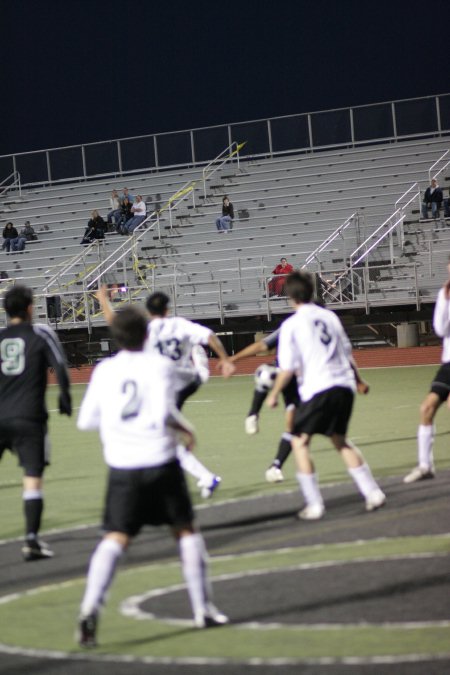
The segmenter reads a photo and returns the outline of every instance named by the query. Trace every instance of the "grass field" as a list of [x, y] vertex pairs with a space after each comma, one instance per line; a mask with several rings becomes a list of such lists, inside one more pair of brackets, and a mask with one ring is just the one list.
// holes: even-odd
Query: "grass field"
[[[282, 407], [275, 410], [263, 409], [261, 417], [261, 432], [252, 438], [243, 433], [243, 422], [250, 403], [253, 379], [248, 376], [239, 376], [227, 381], [214, 377], [185, 405], [184, 412], [196, 427], [198, 439], [197, 455], [211, 470], [222, 477], [222, 484], [217, 494], [218, 500], [270, 493], [281, 488], [265, 483], [264, 472], [275, 453], [283, 422]], [[436, 369], [435, 365], [406, 368], [372, 369], [362, 373], [372, 387], [369, 396], [357, 396], [349, 435], [364, 453], [375, 474], [379, 477], [403, 474], [416, 463], [416, 434], [419, 404], [427, 391]], [[85, 387], [77, 384], [73, 389], [75, 413], [71, 419], [51, 413], [50, 428], [52, 447], [52, 462], [45, 476], [46, 507], [44, 530], [98, 523], [102, 505], [105, 471], [97, 433], [78, 432], [75, 425], [77, 412]], [[22, 535], [23, 523], [20, 505], [21, 475], [14, 457], [6, 453], [1, 464], [0, 486], [2, 503], [0, 514], [0, 539]], [[313, 450], [321, 482], [326, 483], [347, 480], [341, 461], [324, 437], [315, 437]], [[450, 455], [448, 451], [448, 435], [450, 431], [450, 414], [446, 408], [438, 412], [435, 457], [438, 468], [450, 467]], [[286, 488], [295, 488], [293, 463], [290, 458], [286, 466]], [[57, 388], [49, 387], [48, 408], [55, 411]], [[192, 483], [192, 494], [197, 501], [197, 491]]]
[[[283, 410], [262, 410], [260, 434], [248, 438], [242, 429], [254, 382], [248, 375], [226, 381], [213, 377], [183, 409], [197, 429], [199, 458], [223, 479], [211, 503], [219, 504], [210, 520], [203, 513], [218, 604], [233, 615], [234, 625], [207, 633], [193, 631], [185, 622], [189, 611], [174, 547], [163, 533], [142, 536], [115, 582], [101, 625], [101, 644], [86, 672], [95, 673], [94, 661], [124, 659], [129, 664], [112, 666], [110, 673], [128, 673], [133, 660], [156, 666], [155, 674], [166, 664], [228, 665], [242, 663], [288, 666], [309, 659], [368, 663], [372, 659], [409, 659], [418, 652], [432, 659], [448, 659], [450, 633], [448, 612], [440, 607], [448, 579], [449, 535], [440, 524], [432, 533], [429, 524], [443, 518], [442, 504], [448, 505], [447, 485], [432, 480], [432, 492], [415, 501], [421, 487], [399, 488], [402, 476], [415, 464], [418, 409], [437, 367], [433, 366], [368, 370], [362, 374], [372, 387], [369, 396], [357, 398], [349, 435], [364, 453], [377, 478], [390, 484], [393, 501], [378, 513], [366, 515], [357, 499], [337, 485], [333, 506], [319, 524], [298, 524], [292, 517], [301, 502], [290, 457], [285, 468], [286, 481], [281, 485], [267, 485], [263, 474], [275, 452], [283, 425]], [[56, 541], [59, 559], [21, 567], [17, 574], [27, 574], [19, 584], [15, 571], [0, 569], [0, 652], [52, 654], [51, 659], [80, 657], [72, 637], [76, 614], [83, 588], [85, 567], [97, 530], [79, 535], [77, 559], [65, 559], [62, 545], [69, 542], [70, 533]], [[77, 432], [74, 421], [52, 412], [50, 428], [53, 448], [52, 463], [46, 474], [46, 504], [44, 532], [99, 524], [103, 499], [105, 471], [97, 434]], [[5, 540], [22, 535], [21, 474], [13, 457], [7, 453], [1, 464], [0, 537]], [[339, 458], [324, 438], [316, 437], [312, 447], [322, 484], [351, 484]], [[450, 468], [449, 452], [450, 416], [446, 408], [438, 412], [435, 458], [438, 473]], [[136, 607], [147, 605], [157, 619], [136, 621]], [[79, 406], [85, 386], [74, 386], [74, 408]], [[48, 405], [55, 410], [57, 389], [50, 387]], [[8, 578], [18, 583], [12, 591], [1, 581]], [[196, 502], [202, 502], [192, 481], [192, 493]], [[349, 571], [343, 581], [338, 582], [343, 566]], [[382, 620], [374, 620], [372, 612], [381, 611]], [[47, 672], [67, 673], [63, 666]], [[398, 673], [432, 672], [405, 669]], [[370, 613], [357, 615], [362, 607]], [[294, 618], [283, 622], [294, 611]]]

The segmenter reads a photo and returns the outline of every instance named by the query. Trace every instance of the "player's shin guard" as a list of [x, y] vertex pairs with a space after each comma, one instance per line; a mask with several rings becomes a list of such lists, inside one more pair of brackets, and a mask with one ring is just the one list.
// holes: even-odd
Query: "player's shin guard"
[[278, 448], [278, 452], [272, 464], [276, 467], [281, 468], [287, 459], [292, 450], [291, 441], [293, 435], [285, 431], [281, 437]]
[[309, 474], [297, 472], [296, 476], [302, 492], [305, 502], [309, 506], [319, 504], [323, 505], [323, 501], [318, 482], [318, 477], [316, 473]]
[[255, 388], [253, 396], [251, 407], [247, 415], [247, 417], [254, 415], [258, 415], [269, 392], [267, 390], [261, 391]]
[[177, 445], [177, 457], [183, 470], [195, 477], [199, 481], [200, 481], [206, 485], [210, 483], [214, 480], [215, 474], [208, 470], [197, 458], [192, 452], [188, 450], [182, 445]]
[[207, 554], [203, 538], [200, 533], [195, 533], [188, 535], [182, 536], [179, 541], [180, 556], [181, 560], [183, 574], [186, 584], [194, 617], [205, 610], [208, 602], [212, 600], [212, 590], [207, 575]]
[[434, 425], [419, 425], [417, 434], [418, 454], [418, 466], [422, 469], [427, 471], [433, 468], [434, 464], [433, 453], [433, 449], [435, 430]]
[[89, 568], [85, 593], [81, 605], [81, 616], [88, 616], [97, 613], [100, 607], [104, 602], [106, 593], [112, 582], [117, 563], [123, 552], [122, 546], [116, 540], [109, 538], [104, 538], [99, 544], [92, 555]]
[[379, 489], [379, 487], [374, 478], [369, 465], [365, 463], [356, 468], [348, 468], [349, 473], [362, 495], [366, 498], [373, 492]]
[[39, 532], [43, 510], [43, 495], [42, 491], [38, 489], [32, 490], [24, 490], [23, 495], [23, 499], [25, 519], [26, 539], [32, 539], [36, 538], [38, 532]]

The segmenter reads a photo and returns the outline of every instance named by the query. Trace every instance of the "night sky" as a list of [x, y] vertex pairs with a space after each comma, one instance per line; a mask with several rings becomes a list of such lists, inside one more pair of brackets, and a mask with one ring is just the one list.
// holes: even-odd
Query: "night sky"
[[214, 0], [169, 1], [143, 0], [0, 0], [2, 34], [0, 42], [3, 94], [0, 154], [196, 127], [450, 92], [449, 0], [435, 0], [431, 3], [414, 0], [248, 0], [221, 2]]

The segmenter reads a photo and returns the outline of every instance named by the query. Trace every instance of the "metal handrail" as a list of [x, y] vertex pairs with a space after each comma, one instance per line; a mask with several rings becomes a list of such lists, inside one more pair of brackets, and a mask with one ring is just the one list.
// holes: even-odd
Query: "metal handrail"
[[341, 225], [330, 235], [311, 253], [307, 257], [304, 264], [302, 265], [302, 269], [304, 268], [315, 259], [317, 259], [317, 255], [327, 249], [331, 243], [347, 229], [352, 223], [354, 218], [358, 217], [358, 212], [354, 212], [353, 214], [346, 219], [342, 225]]
[[[0, 197], [8, 192], [12, 187], [18, 186], [19, 190], [19, 196], [21, 196], [21, 182], [20, 173], [17, 171], [13, 171], [10, 175], [5, 178], [0, 184]], [[13, 181], [7, 185], [4, 184], [13, 177]]]
[[442, 156], [430, 167], [428, 172], [429, 178], [429, 183], [431, 184], [432, 177], [434, 179], [448, 167], [450, 163], [450, 158], [439, 170], [439, 171], [432, 176], [431, 174], [434, 167], [436, 166], [449, 154], [450, 150], [448, 148], [448, 150], [444, 152]]
[[70, 270], [82, 261], [84, 261], [94, 250], [98, 250], [98, 244], [105, 242], [102, 240], [95, 240], [77, 254], [60, 265], [56, 266], [58, 269], [48, 281], [46, 285], [42, 288], [44, 293], [48, 293], [52, 285], [60, 280], [62, 276], [68, 274]]
[[[207, 178], [209, 178], [228, 161], [236, 154], [238, 168], [239, 170], [239, 150], [246, 144], [244, 143], [239, 144], [235, 141], [234, 141], [211, 161], [202, 171], [203, 189], [205, 199], [206, 197], [206, 182]], [[214, 165], [218, 160], [222, 160], [220, 162], [213, 170], [209, 171], [210, 167]], [[228, 152], [228, 154], [224, 157], [221, 156]], [[235, 146], [235, 150], [231, 149]]]

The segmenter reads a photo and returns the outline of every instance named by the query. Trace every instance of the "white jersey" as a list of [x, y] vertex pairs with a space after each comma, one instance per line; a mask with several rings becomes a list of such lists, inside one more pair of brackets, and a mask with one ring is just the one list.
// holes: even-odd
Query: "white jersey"
[[295, 371], [299, 385], [299, 393], [302, 401], [306, 402], [318, 393], [336, 386], [341, 386], [356, 391], [355, 375], [350, 363], [351, 345], [349, 340], [338, 317], [331, 311], [313, 304], [308, 303], [303, 305], [289, 318], [281, 326], [278, 351], [278, 361], [281, 369]]
[[110, 467], [126, 469], [158, 466], [174, 459], [176, 455], [177, 435], [172, 425], [178, 421], [187, 426], [187, 422], [175, 408], [173, 378], [173, 366], [168, 360], [142, 352], [135, 352], [123, 350], [116, 355], [101, 362], [94, 370], [80, 409], [77, 425], [79, 429], [86, 430], [99, 429], [102, 442], [105, 461]]
[[180, 317], [156, 317], [150, 321], [145, 349], [150, 353], [161, 355], [171, 360], [176, 370], [177, 390], [178, 390], [197, 378], [197, 372], [192, 359], [192, 346], [207, 344], [212, 332], [209, 328]]
[[441, 359], [444, 364], [450, 362], [450, 300], [446, 299], [443, 287], [438, 294], [433, 317], [433, 327], [437, 335], [443, 339], [443, 346]]

